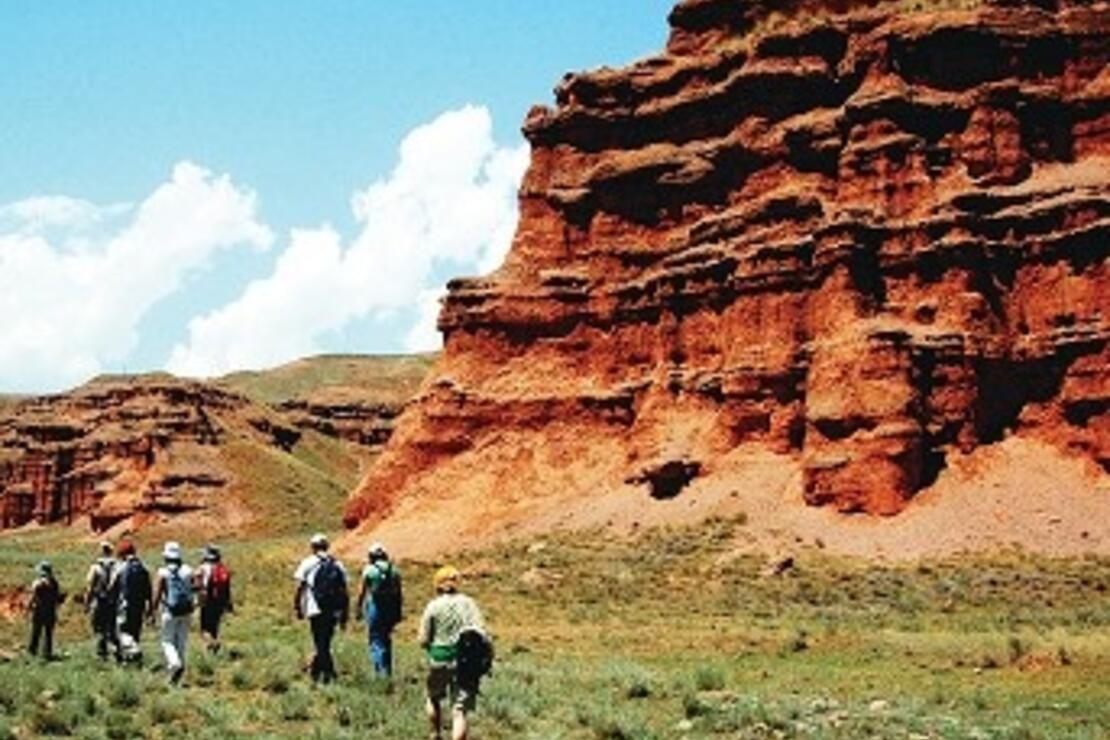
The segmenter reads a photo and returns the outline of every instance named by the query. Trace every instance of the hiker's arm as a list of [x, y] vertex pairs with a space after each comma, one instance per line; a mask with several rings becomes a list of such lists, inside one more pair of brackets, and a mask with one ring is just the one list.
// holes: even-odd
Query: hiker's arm
[[227, 585], [227, 598], [226, 611], [229, 613], [234, 613], [234, 601], [233, 596], [232, 585], [230, 580]]
[[357, 607], [356, 620], [361, 620], [364, 613], [364, 606], [367, 594], [367, 579], [363, 578], [361, 582], [359, 594], [357, 602]]
[[93, 565], [90, 569], [86, 578], [86, 587], [82, 597], [84, 605], [92, 605], [96, 581], [98, 576], [97, 572], [97, 566]]
[[431, 643], [433, 636], [433, 628], [430, 609], [426, 609], [422, 617], [419, 629], [418, 641], [421, 648], [427, 650]]
[[298, 580], [297, 587], [294, 592], [293, 603], [293, 611], [297, 619], [304, 619], [304, 615], [302, 605], [304, 591], [307, 586], [306, 582], [303, 580]]
[[349, 590], [345, 585], [344, 589], [343, 608], [340, 617], [340, 624], [343, 629], [346, 629], [350, 619], [350, 595]]
[[148, 603], [148, 618], [153, 625], [155, 618], [155, 605], [160, 603], [163, 594], [164, 586], [164, 580], [160, 575], [155, 580], [154, 595]]

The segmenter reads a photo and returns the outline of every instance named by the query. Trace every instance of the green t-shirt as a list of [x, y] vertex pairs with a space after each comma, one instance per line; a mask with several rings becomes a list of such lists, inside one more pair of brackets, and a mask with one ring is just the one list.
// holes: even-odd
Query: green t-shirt
[[400, 577], [400, 572], [392, 563], [386, 562], [376, 562], [367, 565], [364, 569], [362, 575], [368, 589], [368, 593], [372, 596], [376, 591], [380, 585], [391, 572], [395, 577]]

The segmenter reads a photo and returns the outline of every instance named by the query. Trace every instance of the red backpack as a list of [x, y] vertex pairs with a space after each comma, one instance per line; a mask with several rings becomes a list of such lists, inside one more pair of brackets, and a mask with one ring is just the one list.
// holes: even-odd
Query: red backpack
[[230, 590], [231, 574], [229, 569], [222, 563], [214, 563], [209, 574], [207, 589], [207, 600], [209, 604], [227, 605], [230, 601]]

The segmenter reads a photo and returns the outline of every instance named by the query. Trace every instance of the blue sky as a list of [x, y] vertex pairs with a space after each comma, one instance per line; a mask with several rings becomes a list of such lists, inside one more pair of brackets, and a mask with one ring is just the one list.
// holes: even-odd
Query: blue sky
[[530, 104], [550, 102], [552, 88], [565, 71], [623, 64], [662, 48], [671, 0], [567, 0], [557, 3], [498, 0], [343, 1], [275, 0], [119, 2], [40, 0], [0, 5], [0, 204], [0, 307], [11, 320], [0, 326], [0, 390], [41, 391], [67, 387], [96, 372], [162, 369], [209, 375], [235, 367], [271, 365], [312, 351], [394, 352], [434, 345], [430, 324], [439, 287], [448, 276], [487, 270], [499, 262], [513, 224], [513, 190], [527, 159], [518, 129]]

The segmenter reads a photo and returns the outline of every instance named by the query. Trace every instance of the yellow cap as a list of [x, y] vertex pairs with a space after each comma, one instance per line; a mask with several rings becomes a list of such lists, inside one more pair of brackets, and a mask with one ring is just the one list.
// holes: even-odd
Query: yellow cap
[[437, 570], [434, 576], [434, 585], [437, 591], [442, 590], [448, 586], [457, 586], [460, 576], [458, 569], [450, 565], [445, 565]]

